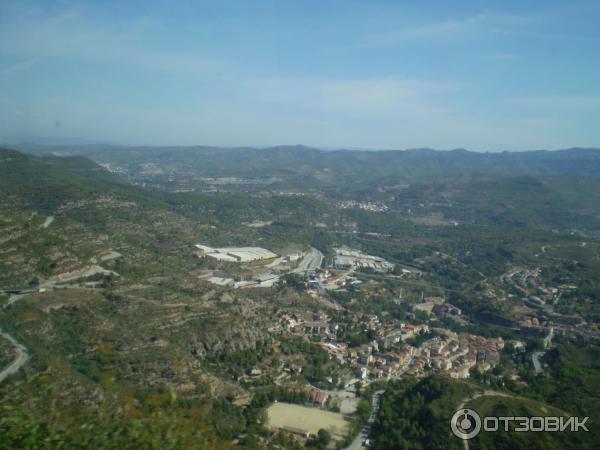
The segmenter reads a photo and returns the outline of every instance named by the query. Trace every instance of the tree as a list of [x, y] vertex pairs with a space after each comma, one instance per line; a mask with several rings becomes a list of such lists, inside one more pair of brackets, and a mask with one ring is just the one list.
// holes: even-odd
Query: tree
[[324, 429], [319, 429], [317, 436], [317, 441], [324, 447], [326, 447], [331, 441], [331, 437], [332, 439], [330, 432]]
[[358, 404], [356, 413], [359, 418], [363, 421], [366, 421], [369, 417], [371, 413], [371, 406], [370, 401], [362, 399]]
[[539, 351], [544, 349], [544, 345], [542, 340], [540, 339], [535, 338], [531, 338], [527, 340], [527, 350], [530, 351]]
[[306, 283], [304, 279], [301, 275], [289, 273], [281, 277], [280, 286], [287, 286], [297, 291], [302, 292], [306, 290]]
[[319, 450], [325, 450], [332, 439], [331, 434], [327, 430], [323, 429], [319, 429], [319, 430], [316, 436], [310, 439], [307, 443], [307, 448], [313, 448]]

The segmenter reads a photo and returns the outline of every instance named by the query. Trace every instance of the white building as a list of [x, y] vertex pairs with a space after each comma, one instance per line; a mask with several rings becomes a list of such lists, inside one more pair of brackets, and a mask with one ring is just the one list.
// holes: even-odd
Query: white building
[[197, 255], [200, 257], [210, 257], [221, 261], [240, 262], [248, 262], [271, 259], [277, 257], [276, 254], [266, 249], [259, 247], [231, 247], [215, 248], [198, 244], [195, 245], [198, 250]]

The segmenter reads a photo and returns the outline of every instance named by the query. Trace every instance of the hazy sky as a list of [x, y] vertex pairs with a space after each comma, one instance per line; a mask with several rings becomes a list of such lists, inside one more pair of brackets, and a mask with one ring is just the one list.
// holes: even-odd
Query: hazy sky
[[600, 1], [465, 1], [377, 1], [279, 0], [151, 1], [100, 0], [95, 2], [0, 0], [0, 142], [56, 136], [122, 143], [166, 144], [249, 145], [301, 144], [328, 147], [397, 148], [423, 147], [448, 148], [464, 147], [475, 150], [512, 150], [600, 145]]

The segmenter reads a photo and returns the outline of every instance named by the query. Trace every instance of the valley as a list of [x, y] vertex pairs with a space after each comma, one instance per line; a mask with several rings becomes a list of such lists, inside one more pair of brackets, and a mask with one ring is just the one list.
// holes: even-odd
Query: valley
[[[560, 180], [533, 167], [530, 175], [470, 174], [456, 179], [450, 165], [445, 178], [426, 181], [422, 176], [400, 174], [379, 180], [348, 175], [341, 159], [319, 182], [298, 184], [297, 174], [284, 181], [282, 157], [327, 160], [336, 156], [297, 149], [274, 150], [273, 159], [255, 163], [252, 175], [234, 165], [200, 174], [220, 180], [208, 189], [176, 190], [162, 182], [163, 171], [116, 170], [128, 153], [102, 153], [52, 156], [58, 149], [45, 149], [36, 155], [2, 149], [1, 290], [2, 360], [2, 403], [11, 409], [13, 446], [35, 426], [49, 427], [62, 443], [83, 438], [69, 430], [92, 422], [91, 410], [116, 410], [111, 419], [124, 425], [122, 438], [88, 434], [84, 438], [103, 446], [155, 438], [141, 430], [148, 426], [178, 430], [155, 441], [158, 446], [221, 448], [297, 448], [324, 445], [358, 448], [368, 441], [378, 448], [386, 448], [381, 415], [389, 411], [388, 400], [398, 385], [417, 389], [439, 378], [449, 392], [462, 386], [493, 388], [578, 412], [573, 404], [560, 404], [542, 385], [561, 382], [556, 359], [568, 348], [596, 349], [598, 344], [600, 246], [596, 233], [600, 212], [592, 202], [600, 183], [595, 177]], [[510, 193], [515, 182], [533, 187], [518, 199]], [[382, 391], [382, 412], [372, 412], [372, 393]], [[42, 412], [60, 401], [60, 413], [49, 422]], [[528, 201], [551, 190], [556, 194], [538, 206]], [[167, 173], [174, 179], [185, 178], [177, 162]], [[268, 183], [238, 182], [259, 173]], [[450, 153], [432, 157], [465, 159], [468, 155]], [[204, 159], [214, 157], [208, 150], [200, 151]], [[309, 424], [306, 417], [325, 418]], [[192, 149], [182, 159], [195, 157]]]

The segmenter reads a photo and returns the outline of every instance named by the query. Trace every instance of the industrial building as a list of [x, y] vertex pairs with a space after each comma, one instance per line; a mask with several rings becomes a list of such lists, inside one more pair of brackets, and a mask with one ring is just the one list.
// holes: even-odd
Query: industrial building
[[393, 270], [394, 265], [380, 257], [365, 254], [359, 251], [345, 248], [337, 248], [335, 250], [336, 254], [333, 261], [334, 268], [342, 270], [353, 269], [371, 269], [380, 272], [385, 272]]
[[335, 256], [333, 262], [334, 268], [342, 270], [348, 269], [352, 268], [355, 264], [355, 258], [346, 256], [340, 256], [342, 255], [338, 256]]
[[241, 262], [248, 262], [272, 259], [278, 256], [276, 254], [266, 249], [258, 247], [231, 247], [215, 248], [203, 245], [196, 244], [197, 254], [200, 257], [210, 257], [220, 261]]

